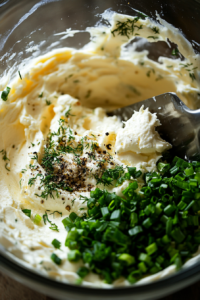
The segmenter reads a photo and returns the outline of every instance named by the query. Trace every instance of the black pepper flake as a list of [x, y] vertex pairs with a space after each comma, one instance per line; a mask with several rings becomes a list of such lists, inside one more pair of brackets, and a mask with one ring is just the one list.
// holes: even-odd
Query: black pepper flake
[[69, 211], [71, 210], [71, 207], [68, 205], [64, 208]]
[[106, 147], [108, 150], [111, 150], [111, 146], [113, 146], [111, 144], [107, 144]]
[[106, 154], [106, 151], [104, 149], [103, 154]]
[[106, 132], [105, 135], [108, 136], [109, 134], [109, 132]]

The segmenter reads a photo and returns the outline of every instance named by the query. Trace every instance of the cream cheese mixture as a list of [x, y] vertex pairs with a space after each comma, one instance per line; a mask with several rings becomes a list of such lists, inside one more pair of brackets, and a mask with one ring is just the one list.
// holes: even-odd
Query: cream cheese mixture
[[[159, 24], [150, 20], [117, 14], [113, 14], [110, 27], [100, 26], [88, 29], [91, 35], [91, 42], [80, 50], [67, 48], [55, 50], [34, 60], [26, 69], [20, 71], [11, 83], [1, 87], [4, 91], [7, 85], [11, 88], [6, 101], [0, 100], [0, 156], [1, 171], [0, 178], [1, 199], [0, 204], [0, 242], [8, 252], [29, 268], [63, 282], [74, 282], [78, 277], [76, 271], [81, 266], [81, 262], [73, 263], [68, 261], [67, 256], [68, 249], [64, 244], [67, 233], [61, 221], [73, 211], [80, 216], [87, 213], [87, 206], [83, 199], [89, 197], [90, 191], [97, 187], [104, 189], [104, 185], [97, 180], [102, 176], [102, 170], [130, 166], [135, 167], [143, 173], [155, 170], [157, 162], [164, 151], [172, 146], [161, 138], [155, 128], [161, 124], [156, 115], [142, 108], [123, 124], [116, 116], [110, 117], [106, 116], [106, 110], [124, 106], [167, 92], [175, 92], [189, 108], [200, 108], [199, 72], [200, 62], [199, 55], [195, 54], [190, 44], [179, 31], [158, 17]], [[149, 59], [147, 51], [137, 52], [129, 42], [138, 36], [153, 42], [170, 40], [178, 45], [178, 50], [185, 58], [181, 59], [178, 54], [173, 58], [160, 57], [158, 63]], [[89, 273], [82, 284], [108, 287], [97, 274]], [[107, 186], [107, 190], [122, 197], [122, 190], [128, 186], [129, 181], [125, 181], [117, 187]], [[140, 281], [141, 282], [153, 280], [164, 276], [175, 270], [173, 265], [165, 270]], [[55, 252], [62, 260], [62, 264], [58, 266], [49, 257]], [[51, 243], [53, 239], [61, 240], [61, 248], [56, 250]], [[129, 285], [127, 281], [120, 277], [113, 285]], [[54, 168], [43, 160], [44, 156], [53, 158]], [[56, 179], [55, 187], [47, 177], [50, 171]], [[141, 175], [137, 180], [140, 189], [144, 183]], [[57, 148], [64, 150], [62, 155], [57, 155]], [[31, 210], [31, 216], [26, 214], [24, 210]], [[56, 165], [58, 157], [63, 164]]]

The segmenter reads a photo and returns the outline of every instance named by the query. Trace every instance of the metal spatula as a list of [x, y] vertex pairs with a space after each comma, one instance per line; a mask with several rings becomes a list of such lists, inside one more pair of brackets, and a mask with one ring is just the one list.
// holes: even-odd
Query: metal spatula
[[115, 110], [109, 113], [109, 115], [116, 115], [120, 117], [122, 121], [128, 120], [132, 115], [134, 110], [138, 111], [143, 104], [145, 108], [149, 108], [150, 113], [156, 113], [158, 118], [162, 125], [156, 128], [162, 138], [172, 144], [175, 155], [189, 160], [194, 159], [200, 159], [200, 109], [196, 110], [191, 110], [179, 99], [175, 93], [165, 93], [134, 104], [129, 106], [123, 107]]

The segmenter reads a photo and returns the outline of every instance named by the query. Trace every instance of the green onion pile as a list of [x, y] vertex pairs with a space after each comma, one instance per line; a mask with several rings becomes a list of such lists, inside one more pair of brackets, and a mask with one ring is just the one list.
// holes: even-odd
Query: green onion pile
[[[90, 192], [90, 198], [86, 198], [88, 210], [88, 217], [79, 217], [73, 212], [62, 221], [68, 233], [65, 244], [71, 250], [68, 254], [68, 260], [72, 262], [83, 261], [84, 265], [77, 272], [82, 279], [91, 271], [99, 275], [105, 282], [110, 284], [121, 276], [125, 277], [131, 284], [146, 276], [156, 273], [175, 263], [177, 270], [197, 251], [200, 241], [199, 217], [200, 209], [200, 162], [194, 161], [190, 163], [175, 156], [171, 164], [159, 162], [157, 166], [158, 172], [144, 174], [145, 185], [137, 193], [138, 183], [134, 178], [137, 173], [135, 168], [129, 168], [127, 177], [130, 181], [128, 187], [122, 191], [123, 197], [98, 188]], [[61, 260], [53, 252], [52, 259], [55, 263], [61, 264]]]

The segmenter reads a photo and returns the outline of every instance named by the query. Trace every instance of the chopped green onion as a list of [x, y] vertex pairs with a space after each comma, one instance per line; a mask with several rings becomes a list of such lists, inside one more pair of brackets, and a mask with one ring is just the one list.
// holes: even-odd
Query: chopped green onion
[[42, 217], [40, 215], [36, 214], [34, 218], [34, 223], [37, 225], [39, 225], [40, 221], [41, 223]]
[[128, 276], [128, 278], [127, 278], [130, 283], [133, 284], [134, 283], [140, 278], [141, 274], [139, 270], [138, 270], [131, 272]]
[[77, 216], [77, 214], [73, 212], [71, 213], [70, 213], [69, 217], [72, 222], [74, 222], [76, 220]]
[[103, 218], [105, 219], [109, 218], [110, 214], [110, 213], [107, 207], [102, 207], [101, 210]]
[[170, 164], [160, 163], [162, 162], [158, 163], [157, 168], [159, 172], [163, 173], [168, 171], [170, 167]]
[[172, 230], [171, 235], [177, 243], [181, 243], [185, 238], [185, 236], [181, 230], [179, 229], [181, 228], [174, 228], [176, 229]]
[[31, 218], [31, 210], [27, 209], [22, 209], [22, 211], [27, 217]]
[[100, 275], [108, 285], [124, 275], [131, 284], [150, 274], [154, 274], [174, 263], [178, 269], [196, 252], [200, 243], [200, 231], [199, 227], [200, 209], [200, 162], [190, 163], [176, 157], [169, 163], [158, 162], [158, 172], [144, 173], [145, 184], [138, 192], [138, 183], [132, 179], [142, 175], [136, 168], [128, 167], [128, 174], [122, 168], [108, 169], [103, 175], [104, 185], [120, 185], [126, 180], [130, 181], [128, 187], [122, 190], [122, 196], [98, 188], [90, 192], [90, 198], [82, 196], [87, 203], [87, 215], [80, 217], [73, 213], [61, 221], [68, 232], [65, 244], [71, 251], [67, 254], [69, 261], [76, 262], [82, 259], [87, 266], [81, 267], [77, 272], [82, 279], [90, 271]]
[[178, 187], [185, 190], [189, 189], [189, 183], [184, 181], [185, 182], [174, 180], [173, 179], [173, 184]]
[[135, 263], [135, 259], [132, 255], [124, 253], [122, 254], [118, 257], [119, 260], [124, 262], [128, 265], [126, 266], [129, 266]]
[[162, 203], [158, 202], [156, 205], [155, 210], [156, 215], [160, 215], [162, 212]]
[[187, 211], [194, 205], [195, 201], [193, 199], [187, 206], [185, 209], [185, 211]]
[[152, 244], [145, 248], [146, 251], [148, 255], [151, 255], [158, 250], [157, 247], [156, 243], [152, 243]]
[[71, 250], [68, 254], [68, 260], [74, 262], [78, 261], [81, 257], [81, 254], [79, 250], [75, 249], [76, 250]]
[[198, 184], [200, 184], [200, 172], [197, 172], [195, 176], [194, 175], [194, 179], [198, 181]]
[[152, 263], [151, 258], [148, 254], [145, 253], [141, 253], [138, 258], [139, 260], [144, 262], [150, 266], [151, 266]]
[[199, 193], [195, 193], [194, 198], [196, 199], [200, 199], [200, 193], [198, 192]]
[[177, 206], [180, 210], [183, 210], [187, 205], [185, 202], [181, 201], [180, 201]]
[[51, 259], [55, 264], [60, 265], [62, 261], [55, 253], [52, 253], [51, 258]]
[[164, 213], [169, 216], [170, 215], [173, 213], [176, 208], [174, 208], [176, 207], [170, 204], [168, 206], [164, 208]]
[[78, 277], [84, 278], [87, 274], [88, 276], [89, 270], [89, 269], [85, 267], [80, 267], [77, 272], [77, 274], [80, 276]]
[[166, 223], [166, 233], [169, 237], [172, 229], [173, 223], [173, 222], [172, 218], [169, 218]]
[[139, 233], [143, 232], [143, 230], [141, 226], [135, 226], [135, 227], [129, 230], [128, 232], [130, 236], [138, 235]]
[[186, 176], [190, 176], [194, 174], [194, 170], [192, 166], [190, 168], [186, 168], [184, 171], [186, 175]]
[[90, 209], [91, 209], [95, 206], [96, 202], [96, 199], [92, 198], [88, 199], [87, 203], [87, 207]]
[[56, 239], [55, 238], [52, 242], [52, 244], [56, 249], [60, 249], [61, 243], [61, 242]]
[[171, 242], [171, 240], [167, 234], [162, 237], [162, 242], [165, 244], [169, 244], [167, 243]]
[[152, 226], [152, 222], [150, 218], [148, 218], [144, 220], [142, 224], [145, 228], [150, 228], [148, 227]]
[[172, 175], [176, 174], [178, 172], [179, 168], [176, 166], [174, 166], [174, 167], [169, 170], [169, 171], [171, 174]]
[[164, 257], [160, 255], [160, 256], [157, 257], [156, 260], [160, 265], [165, 261]]
[[166, 224], [168, 220], [168, 217], [164, 215], [162, 215], [161, 219], [160, 217], [161, 222], [165, 223]]
[[137, 225], [138, 219], [137, 213], [133, 212], [130, 214], [130, 226], [133, 227], [135, 226], [136, 223]]
[[177, 270], [181, 268], [182, 266], [182, 261], [180, 257], [178, 257], [180, 256], [176, 257], [175, 262], [176, 268]]
[[140, 262], [138, 265], [138, 269], [143, 273], [145, 273], [146, 272], [148, 268], [146, 266], [144, 262]]
[[4, 102], [5, 101], [8, 99], [8, 96], [10, 92], [11, 88], [10, 87], [6, 87], [6, 88], [1, 94], [1, 98]]
[[118, 210], [114, 210], [111, 215], [110, 218], [110, 220], [115, 220], [119, 221], [121, 217], [121, 212], [118, 208]]

